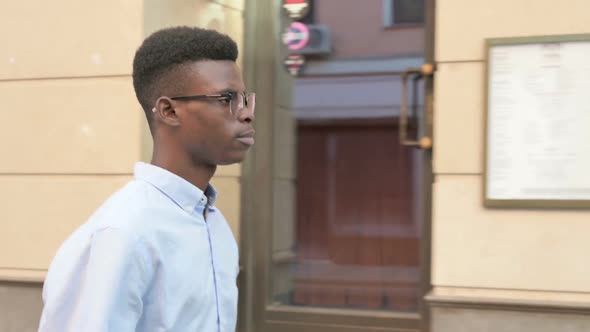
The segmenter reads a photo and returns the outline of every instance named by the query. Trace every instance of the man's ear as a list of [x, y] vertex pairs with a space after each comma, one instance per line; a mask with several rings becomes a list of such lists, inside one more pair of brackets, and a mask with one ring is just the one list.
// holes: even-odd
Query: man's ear
[[163, 96], [156, 101], [156, 104], [152, 110], [157, 121], [161, 121], [168, 125], [173, 126], [178, 126], [180, 123], [176, 112], [173, 106], [173, 102], [170, 98]]

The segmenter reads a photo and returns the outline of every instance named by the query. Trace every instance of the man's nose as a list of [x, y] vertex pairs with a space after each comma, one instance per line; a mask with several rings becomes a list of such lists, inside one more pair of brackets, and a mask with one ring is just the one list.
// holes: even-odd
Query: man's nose
[[255, 117], [254, 112], [254, 110], [249, 108], [250, 107], [245, 107], [239, 111], [239, 121], [242, 122], [250, 123], [254, 121]]

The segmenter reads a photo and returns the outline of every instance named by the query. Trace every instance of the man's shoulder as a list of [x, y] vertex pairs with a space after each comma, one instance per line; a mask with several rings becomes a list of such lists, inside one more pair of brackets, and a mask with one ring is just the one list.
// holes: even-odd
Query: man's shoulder
[[150, 216], [155, 208], [153, 204], [150, 203], [151, 199], [150, 197], [154, 195], [152, 187], [145, 183], [133, 180], [128, 183], [113, 194], [100, 206], [88, 220], [87, 225], [94, 229], [93, 225], [97, 228], [103, 228], [107, 226], [119, 228], [133, 228], [141, 225], [141, 221]]

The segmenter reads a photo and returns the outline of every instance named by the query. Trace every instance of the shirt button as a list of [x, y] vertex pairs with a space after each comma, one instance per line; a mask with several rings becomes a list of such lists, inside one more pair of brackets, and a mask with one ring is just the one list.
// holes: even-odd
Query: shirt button
[[200, 201], [202, 204], [206, 204], [207, 203], [207, 199], [204, 195], [203, 197], [201, 197]]

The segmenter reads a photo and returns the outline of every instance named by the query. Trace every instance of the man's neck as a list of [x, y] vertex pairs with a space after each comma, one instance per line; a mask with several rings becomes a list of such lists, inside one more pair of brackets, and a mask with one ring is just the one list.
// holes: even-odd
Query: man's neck
[[162, 153], [162, 151], [158, 149], [154, 149], [154, 151], [151, 164], [167, 170], [170, 172], [175, 174], [186, 180], [203, 191], [205, 191], [216, 170], [216, 166], [212, 166], [203, 164], [197, 164], [189, 158], [185, 157], [184, 158], [176, 154], [170, 153]]

